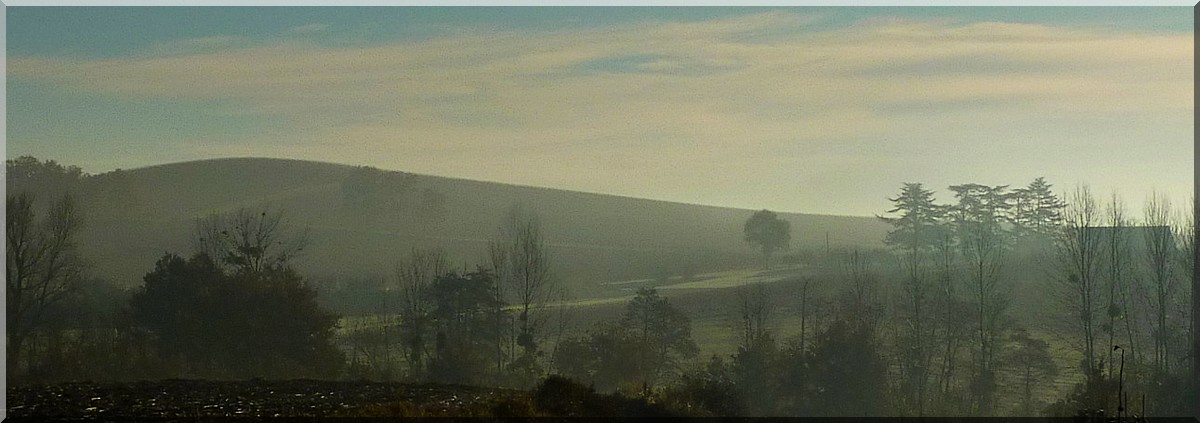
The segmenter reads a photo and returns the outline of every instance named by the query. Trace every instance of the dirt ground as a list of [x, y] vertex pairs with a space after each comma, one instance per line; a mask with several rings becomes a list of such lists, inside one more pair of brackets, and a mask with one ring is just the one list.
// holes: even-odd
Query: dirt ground
[[280, 417], [294, 416], [315, 417], [346, 415], [363, 408], [408, 401], [423, 408], [462, 409], [493, 398], [501, 390], [475, 387], [386, 383], [300, 380], [280, 381], [222, 381], [166, 380], [164, 381], [96, 384], [88, 383], [9, 387], [7, 393], [7, 411], [9, 417], [72, 417], [95, 418], [144, 417], [214, 417], [237, 416]]

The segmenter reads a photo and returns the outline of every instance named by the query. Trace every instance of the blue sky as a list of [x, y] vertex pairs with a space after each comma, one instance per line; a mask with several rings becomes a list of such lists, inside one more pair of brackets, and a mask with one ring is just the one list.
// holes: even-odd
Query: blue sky
[[651, 7], [633, 9], [620, 7], [461, 7], [455, 8], [343, 7], [16, 7], [8, 10], [8, 51], [10, 55], [71, 55], [91, 57], [109, 57], [136, 54], [160, 43], [221, 35], [250, 37], [263, 40], [285, 36], [289, 29], [311, 24], [329, 25], [330, 31], [312, 40], [329, 45], [362, 45], [391, 41], [425, 39], [454, 32], [456, 28], [479, 27], [501, 30], [549, 31], [586, 27], [600, 27], [640, 21], [658, 22], [698, 21], [732, 16], [757, 14], [772, 10], [811, 12], [824, 16], [823, 23], [814, 28], [839, 26], [874, 17], [886, 16], [963, 21], [996, 21], [1126, 29], [1140, 31], [1191, 33], [1193, 26], [1191, 8], [1181, 7], [855, 7], [833, 8], [806, 7], [778, 8], [700, 7], [683, 8]]
[[79, 165], [90, 173], [213, 157], [262, 156], [320, 160], [439, 175], [717, 205], [817, 213], [867, 215], [880, 212], [903, 182], [922, 182], [943, 192], [946, 185], [968, 182], [1021, 185], [1043, 175], [1063, 189], [1086, 182], [1099, 192], [1119, 191], [1135, 206], [1153, 188], [1185, 200], [1192, 187], [1192, 9], [1187, 7], [897, 8], [310, 8], [288, 7], [212, 8], [177, 7], [133, 8], [8, 8], [8, 158], [31, 154]]

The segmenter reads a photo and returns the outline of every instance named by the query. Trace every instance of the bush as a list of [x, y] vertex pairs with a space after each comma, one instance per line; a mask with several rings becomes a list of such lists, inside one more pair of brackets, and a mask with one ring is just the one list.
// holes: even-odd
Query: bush
[[743, 400], [741, 392], [735, 383], [729, 366], [718, 356], [714, 355], [708, 364], [701, 369], [684, 373], [677, 384], [664, 391], [660, 396], [659, 402], [675, 410], [680, 410], [690, 415], [701, 416], [740, 416], [743, 412]]
[[255, 377], [280, 378], [313, 377], [328, 378], [336, 375], [345, 358], [331, 341], [337, 317], [320, 308], [316, 301], [316, 291], [309, 287], [302, 277], [290, 268], [273, 268], [255, 273], [245, 272], [227, 273], [205, 254], [201, 253], [188, 260], [169, 253], [159, 260], [154, 271], [144, 277], [145, 284], [131, 298], [132, 317], [137, 326], [153, 334], [154, 345], [162, 360], [181, 366], [182, 372], [174, 376], [203, 377]]

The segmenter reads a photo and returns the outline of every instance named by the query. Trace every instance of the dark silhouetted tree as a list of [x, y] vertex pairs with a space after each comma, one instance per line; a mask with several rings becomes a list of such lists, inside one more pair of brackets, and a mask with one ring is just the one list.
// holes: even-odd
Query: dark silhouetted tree
[[77, 198], [81, 193], [78, 188], [83, 181], [91, 177], [76, 166], [64, 166], [52, 160], [41, 161], [33, 156], [22, 156], [18, 158], [6, 160], [6, 188], [9, 193], [14, 194], [25, 192], [35, 193], [46, 198], [60, 198], [65, 195], [71, 195]]
[[1119, 370], [1112, 365], [1116, 363], [1114, 346], [1118, 345], [1117, 337], [1123, 335], [1124, 340], [1121, 344], [1127, 355], [1126, 359], [1129, 364], [1124, 374], [1132, 380], [1137, 379], [1137, 365], [1141, 352], [1139, 346], [1141, 327], [1138, 316], [1140, 307], [1134, 308], [1132, 300], [1135, 296], [1134, 268], [1135, 258], [1132, 253], [1133, 231], [1126, 213], [1125, 205], [1119, 196], [1114, 192], [1105, 208], [1103, 220], [1107, 227], [1102, 238], [1103, 265], [1101, 270], [1105, 277], [1104, 281], [1106, 294], [1106, 316], [1108, 320], [1103, 329], [1108, 335], [1107, 353], [1110, 379]]
[[219, 264], [235, 272], [248, 273], [262, 273], [268, 270], [285, 268], [289, 266], [289, 262], [302, 252], [308, 241], [306, 231], [290, 232], [283, 230], [289, 224], [282, 211], [254, 211], [243, 207], [236, 212], [224, 214], [213, 214], [203, 219], [197, 219], [194, 228], [194, 237], [196, 250], [207, 254]]
[[594, 386], [598, 391], [610, 391], [621, 389], [633, 393], [641, 390], [641, 376], [646, 373], [640, 367], [643, 363], [636, 360], [643, 348], [638, 345], [638, 335], [621, 324], [613, 323], [603, 323], [586, 335], [566, 338], [555, 352], [554, 362], [558, 373]]
[[1049, 344], [1042, 340], [1030, 337], [1026, 330], [1021, 329], [1014, 332], [1009, 340], [1013, 343], [1005, 357], [1006, 364], [1017, 369], [1017, 374], [1023, 390], [1022, 403], [1022, 416], [1033, 417], [1035, 408], [1033, 393], [1033, 388], [1057, 375], [1057, 368], [1049, 349]]
[[967, 278], [970, 284], [975, 327], [975, 358], [970, 391], [973, 399], [972, 412], [986, 414], [991, 411], [995, 384], [995, 364], [997, 356], [997, 345], [1009, 300], [1007, 286], [1003, 285], [1002, 270], [1011, 242], [1011, 237], [1004, 229], [1011, 203], [1011, 197], [1007, 192], [1007, 185], [989, 186], [977, 184], [964, 184], [948, 187], [955, 193], [958, 203], [950, 209], [960, 252], [965, 261]]
[[695, 356], [698, 352], [698, 348], [692, 339], [690, 319], [679, 310], [673, 307], [666, 298], [659, 296], [654, 288], [641, 288], [635, 297], [627, 305], [621, 324], [637, 338], [639, 368], [643, 385], [652, 388], [663, 379], [677, 374], [681, 361]]
[[1153, 364], [1156, 377], [1170, 373], [1172, 363], [1170, 359], [1171, 340], [1177, 330], [1169, 316], [1178, 298], [1178, 285], [1173, 260], [1177, 259], [1176, 244], [1171, 232], [1172, 216], [1171, 204], [1168, 196], [1155, 192], [1150, 195], [1145, 204], [1143, 213], [1145, 229], [1143, 239], [1145, 248], [1144, 259], [1149, 271], [1149, 291], [1146, 296], [1147, 304], [1152, 317], [1154, 348], [1154, 357]]
[[742, 395], [735, 381], [731, 367], [724, 359], [714, 354], [707, 363], [695, 370], [686, 372], [681, 376], [680, 382], [668, 388], [664, 394], [666, 399], [675, 403], [675, 407], [687, 410], [695, 415], [713, 417], [744, 416]]
[[18, 377], [21, 373], [20, 365], [25, 342], [31, 335], [47, 323], [47, 311], [78, 287], [83, 276], [84, 264], [76, 250], [76, 237], [82, 223], [80, 214], [69, 194], [50, 206], [42, 218], [35, 212], [34, 195], [23, 192], [7, 196], [6, 207], [6, 303], [8, 368], [10, 377]]
[[653, 289], [643, 288], [626, 306], [625, 312], [619, 322], [604, 324], [590, 335], [565, 339], [556, 349], [554, 359], [558, 372], [581, 381], [593, 383], [601, 390], [622, 388], [633, 389], [640, 388], [643, 395], [660, 383], [678, 376], [682, 362], [699, 352], [692, 338], [690, 320]]
[[906, 251], [923, 251], [932, 249], [941, 237], [945, 227], [940, 223], [947, 213], [945, 207], [936, 204], [933, 191], [925, 189], [921, 183], [905, 183], [897, 197], [888, 199], [895, 205], [887, 212], [890, 214], [900, 214], [896, 217], [878, 217], [883, 221], [891, 225], [893, 229], [886, 235], [884, 241], [887, 245]]
[[932, 257], [939, 241], [944, 239], [949, 228], [943, 224], [947, 209], [934, 203], [934, 193], [918, 183], [906, 183], [897, 197], [889, 199], [895, 206], [887, 213], [900, 215], [896, 217], [879, 217], [893, 227], [885, 237], [884, 243], [899, 251], [901, 269], [905, 277], [902, 282], [901, 291], [903, 297], [897, 309], [905, 323], [902, 337], [901, 368], [903, 393], [906, 411], [924, 415], [928, 398], [926, 394], [933, 354], [929, 350], [933, 334], [932, 313], [928, 310], [933, 299]]
[[820, 334], [811, 354], [810, 375], [813, 391], [811, 414], [815, 416], [881, 416], [886, 413], [887, 401], [886, 389], [888, 385], [887, 364], [880, 355], [874, 340], [867, 335], [865, 326], [838, 319]]
[[255, 212], [242, 209], [230, 215], [213, 215], [197, 222], [194, 230], [197, 252], [189, 261], [169, 253], [157, 262], [155, 270], [144, 277], [144, 284], [131, 299], [133, 319], [154, 335], [161, 355], [183, 366], [176, 371], [214, 377], [330, 377], [336, 375], [343, 361], [342, 354], [332, 342], [338, 318], [317, 304], [317, 292], [289, 264], [304, 244], [304, 236], [290, 233], [281, 212]]
[[753, 214], [744, 225], [745, 241], [758, 246], [764, 257], [764, 268], [770, 269], [770, 258], [773, 253], [779, 250], [788, 248], [790, 240], [790, 222], [780, 219], [774, 212], [763, 210]]
[[768, 287], [763, 284], [744, 284], [737, 289], [738, 306], [740, 319], [741, 338], [740, 345], [748, 347], [756, 344], [758, 339], [769, 335], [771, 325], [775, 310], [778, 304], [774, 301]]
[[1019, 235], [1035, 234], [1050, 237], [1054, 236], [1063, 219], [1062, 211], [1066, 205], [1051, 189], [1053, 185], [1048, 183], [1044, 177], [1038, 177], [1026, 187], [1013, 189], [1013, 222]]
[[500, 300], [494, 297], [493, 285], [495, 281], [491, 274], [484, 270], [463, 274], [451, 272], [438, 277], [428, 291], [432, 306], [429, 318], [434, 334], [435, 344], [433, 358], [429, 366], [429, 378], [440, 383], [467, 384], [481, 384], [491, 379], [491, 356], [495, 341], [500, 335], [490, 323], [490, 314]]
[[395, 277], [400, 293], [400, 321], [401, 337], [408, 363], [409, 378], [422, 381], [425, 376], [424, 365], [432, 355], [431, 346], [431, 314], [434, 307], [432, 291], [435, 280], [448, 273], [444, 251], [436, 250], [426, 250], [414, 249], [407, 258], [397, 264], [394, 271]]
[[1099, 317], [1103, 309], [1101, 305], [1103, 290], [1099, 278], [1101, 269], [1102, 249], [1102, 236], [1097, 227], [1101, 221], [1101, 211], [1088, 187], [1084, 185], [1076, 189], [1064, 214], [1064, 224], [1057, 235], [1058, 256], [1061, 267], [1059, 281], [1060, 289], [1059, 294], [1066, 310], [1070, 329], [1077, 334], [1083, 343], [1081, 348], [1084, 358], [1082, 369], [1085, 373], [1096, 371], [1097, 361], [1096, 341], [1099, 330]]
[[773, 337], [768, 333], [762, 333], [739, 346], [731, 361], [731, 368], [734, 380], [742, 395], [747, 416], [767, 416], [776, 414], [779, 400], [779, 377], [780, 351]]
[[155, 269], [144, 277], [144, 284], [131, 299], [133, 317], [139, 326], [153, 334], [161, 358], [173, 364], [176, 375], [210, 377], [267, 377], [271, 378], [330, 377], [336, 375], [344, 358], [331, 341], [337, 317], [323, 310], [316, 302], [316, 291], [306, 284], [302, 277], [290, 268], [274, 268], [255, 273], [244, 272], [226, 273], [202, 251], [187, 261], [173, 254], [164, 255], [156, 264]]

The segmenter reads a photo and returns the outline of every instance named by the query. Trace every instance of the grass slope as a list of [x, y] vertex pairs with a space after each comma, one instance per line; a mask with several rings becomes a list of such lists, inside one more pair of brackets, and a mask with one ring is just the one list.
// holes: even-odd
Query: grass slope
[[[327, 163], [275, 159], [237, 158], [168, 164], [96, 175], [85, 182], [80, 193], [89, 221], [81, 237], [82, 250], [99, 275], [123, 285], [136, 285], [162, 253], [191, 251], [190, 231], [195, 218], [243, 207], [282, 209], [296, 228], [307, 228], [311, 241], [298, 266], [316, 279], [377, 278], [388, 275], [397, 258], [416, 246], [445, 248], [456, 267], [472, 267], [484, 259], [487, 243], [510, 205], [518, 204], [539, 214], [553, 258], [555, 275], [570, 285], [578, 298], [590, 296], [598, 282], [739, 268], [757, 259], [742, 239], [742, 224], [754, 211], [411, 174], [383, 183], [385, 189], [407, 192], [386, 205], [357, 209], [346, 205], [343, 187], [357, 167]], [[878, 246], [887, 227], [873, 218], [779, 213], [793, 225], [792, 246], [795, 250], [824, 248], [827, 234], [832, 246]], [[426, 189], [444, 196], [444, 210], [437, 219], [417, 220], [409, 210]]]

